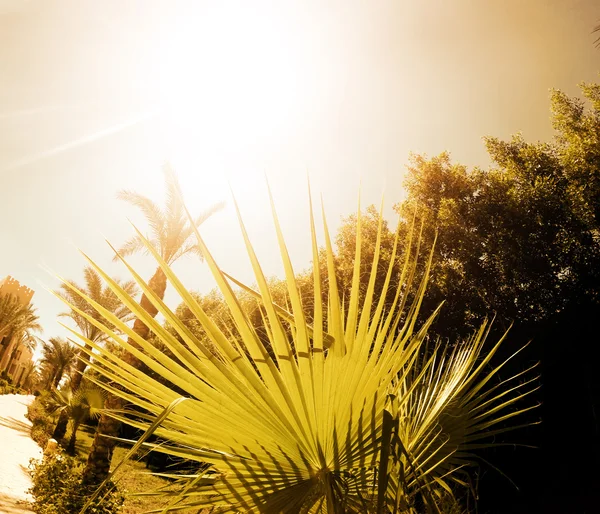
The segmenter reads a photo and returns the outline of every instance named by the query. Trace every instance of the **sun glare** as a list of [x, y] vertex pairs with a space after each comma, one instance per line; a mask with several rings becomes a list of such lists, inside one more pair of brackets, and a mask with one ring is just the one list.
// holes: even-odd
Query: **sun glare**
[[277, 147], [278, 137], [292, 126], [303, 109], [301, 102], [302, 72], [301, 37], [280, 19], [285, 13], [271, 8], [268, 14], [242, 3], [234, 11], [217, 3], [211, 10], [204, 7], [171, 27], [171, 32], [162, 36], [157, 54], [159, 74], [157, 78], [160, 116], [169, 159], [179, 172], [183, 186], [213, 190], [225, 187], [227, 179], [244, 184], [244, 194], [251, 194], [256, 180], [248, 180], [247, 175], [258, 152]]

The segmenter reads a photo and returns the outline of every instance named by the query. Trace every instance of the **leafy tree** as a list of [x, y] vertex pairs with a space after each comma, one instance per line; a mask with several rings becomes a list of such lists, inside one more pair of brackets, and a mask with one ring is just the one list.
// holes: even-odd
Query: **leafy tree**
[[[569, 303], [592, 300], [598, 290], [598, 248], [596, 206], [600, 205], [600, 188], [594, 181], [598, 175], [592, 134], [600, 127], [597, 117], [580, 123], [583, 133], [572, 134], [574, 119], [582, 115], [582, 105], [555, 91], [553, 97], [554, 121], [559, 133], [555, 143], [526, 143], [520, 135], [507, 142], [487, 137], [486, 146], [496, 166], [486, 171], [451, 164], [448, 153], [428, 160], [420, 156], [413, 157], [406, 185], [409, 198], [397, 208], [406, 221], [408, 209], [423, 204], [427, 209], [422, 215], [426, 221], [424, 242], [426, 247], [433, 241], [435, 230], [439, 232], [432, 276], [432, 285], [427, 300], [431, 311], [443, 296], [448, 299], [450, 309], [442, 317], [440, 331], [447, 333], [454, 327], [471, 327], [488, 312], [498, 312], [505, 324], [513, 320], [533, 324], [546, 320], [564, 310]], [[589, 149], [582, 148], [582, 141], [588, 141]]]
[[[442, 298], [448, 298], [433, 331], [453, 338], [463, 335], [487, 313], [497, 313], [496, 327], [503, 328], [514, 320], [513, 341], [534, 339], [524, 359], [542, 359], [544, 389], [535, 395], [543, 402], [544, 432], [530, 442], [549, 449], [557, 438], [569, 438], [577, 447], [573, 464], [585, 478], [576, 480], [565, 473], [548, 474], [542, 460], [552, 458], [544, 451], [538, 458], [540, 488], [557, 486], [578, 488], [598, 480], [598, 472], [588, 464], [600, 454], [598, 439], [600, 427], [595, 414], [600, 397], [600, 384], [593, 364], [598, 358], [594, 321], [600, 313], [600, 92], [600, 86], [583, 84], [583, 99], [571, 98], [557, 90], [551, 96], [552, 120], [556, 135], [552, 142], [527, 142], [520, 134], [507, 141], [486, 137], [485, 143], [494, 165], [488, 170], [470, 169], [451, 163], [447, 153], [431, 159], [414, 156], [407, 180], [408, 199], [397, 207], [405, 222], [415, 205], [426, 205], [426, 210], [418, 215], [425, 220], [423, 248], [430, 248], [437, 228], [438, 235], [429, 288], [423, 306], [425, 313], [433, 312]], [[565, 417], [566, 405], [573, 413]]]
[[[193, 225], [190, 223], [182, 199], [182, 193], [176, 174], [169, 166], [165, 166], [166, 205], [164, 210], [153, 201], [135, 192], [124, 191], [119, 194], [120, 198], [141, 210], [151, 228], [150, 245], [169, 266], [184, 255], [194, 254], [202, 259], [202, 253], [194, 238], [194, 230], [216, 212], [222, 208], [222, 204], [215, 204], [194, 219]], [[107, 437], [117, 437], [121, 422], [113, 417], [103, 414], [100, 419], [83, 476], [83, 484], [97, 484], [103, 481], [109, 471], [115, 441]], [[122, 246], [116, 259], [140, 252], [148, 254], [149, 250], [140, 232]], [[164, 270], [159, 266], [147, 284], [150, 293], [163, 300], [167, 282]], [[144, 340], [149, 339], [150, 331], [147, 323], [136, 317], [133, 327], [134, 337], [129, 329], [124, 332], [128, 334], [128, 344], [138, 348], [140, 338]], [[140, 307], [154, 319], [158, 311], [149, 298], [145, 290], [140, 302]], [[106, 403], [107, 409], [122, 410], [124, 404], [120, 397], [111, 394]], [[123, 355], [128, 364], [138, 368], [142, 367], [140, 360], [129, 351]]]

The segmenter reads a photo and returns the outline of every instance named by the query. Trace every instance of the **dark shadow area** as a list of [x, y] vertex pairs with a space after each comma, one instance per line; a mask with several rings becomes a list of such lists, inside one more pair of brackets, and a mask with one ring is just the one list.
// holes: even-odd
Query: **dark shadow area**
[[600, 512], [600, 419], [600, 375], [596, 369], [600, 358], [600, 347], [596, 324], [600, 316], [600, 306], [587, 304], [576, 306], [540, 327], [530, 331], [525, 327], [515, 330], [507, 345], [513, 348], [531, 339], [532, 343], [524, 355], [513, 364], [516, 369], [534, 360], [541, 362], [541, 387], [534, 399], [541, 404], [528, 419], [532, 421], [536, 416], [542, 424], [517, 431], [505, 438], [513, 442], [536, 446], [537, 448], [501, 448], [484, 456], [517, 484], [518, 490], [499, 474], [488, 468], [480, 479], [479, 514], [532, 514], [536, 513], [561, 514], [591, 514]]

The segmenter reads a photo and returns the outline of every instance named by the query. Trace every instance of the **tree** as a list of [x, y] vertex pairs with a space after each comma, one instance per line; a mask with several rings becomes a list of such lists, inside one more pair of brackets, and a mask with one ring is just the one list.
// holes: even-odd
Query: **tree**
[[42, 355], [41, 364], [45, 371], [46, 381], [46, 389], [57, 388], [65, 374], [68, 373], [75, 362], [77, 357], [76, 348], [63, 338], [55, 337], [47, 341], [42, 341]]
[[[10, 294], [0, 296], [0, 342], [4, 337], [4, 343], [0, 355], [0, 363], [6, 362], [7, 358], [12, 359], [13, 352], [21, 339], [29, 339], [24, 334], [30, 334], [33, 332], [38, 332], [42, 330], [36, 310], [32, 304], [22, 305], [18, 298]], [[9, 369], [8, 364], [4, 368]]]
[[[104, 286], [101, 278], [95, 270], [89, 266], [84, 268], [85, 288], [72, 281], [61, 284], [60, 289], [55, 293], [72, 307], [60, 315], [71, 319], [84, 337], [84, 347], [88, 352], [92, 352], [92, 344], [100, 344], [107, 340], [106, 334], [97, 328], [88, 318], [101, 322], [108, 326], [114, 326], [82, 297], [81, 293], [122, 321], [128, 321], [133, 318], [131, 312], [127, 309], [110, 288]], [[78, 353], [79, 358], [72, 370], [70, 380], [70, 387], [75, 393], [78, 389], [87, 366], [86, 353], [81, 349]], [[66, 434], [68, 419], [66, 410], [62, 410], [56, 425], [53, 435], [54, 440], [61, 441]], [[117, 283], [121, 284], [124, 290], [133, 297], [137, 292], [137, 286], [134, 281], [129, 281], [122, 284], [118, 279], [114, 279]]]
[[20, 349], [26, 349], [33, 353], [37, 345], [37, 338], [31, 334], [30, 329], [27, 331], [21, 332], [20, 335], [15, 338], [15, 343], [13, 348], [10, 354], [6, 369], [11, 369], [11, 366]]
[[13, 325], [19, 318], [22, 315], [23, 307], [19, 299], [15, 296], [11, 294], [2, 294], [0, 297], [0, 338], [8, 335]]
[[[151, 229], [150, 244], [167, 264], [171, 265], [182, 256], [193, 253], [202, 259], [202, 253], [195, 239], [194, 230], [216, 212], [222, 208], [222, 204], [215, 204], [194, 219], [193, 225], [189, 222], [182, 198], [182, 191], [175, 173], [169, 166], [165, 166], [166, 204], [164, 210], [153, 201], [135, 192], [124, 191], [119, 194], [119, 198], [140, 209]], [[104, 413], [100, 419], [83, 476], [83, 484], [97, 484], [103, 481], [109, 471], [115, 441], [107, 438], [118, 436], [120, 421]], [[124, 244], [115, 259], [140, 252], [145, 253], [149, 251], [142, 236], [138, 234]], [[159, 266], [147, 284], [149, 289], [160, 299], [164, 298], [167, 281], [163, 269]], [[128, 337], [128, 341], [134, 348], [139, 346], [137, 339], [147, 340], [150, 334], [149, 326], [137, 316], [133, 326], [133, 331], [138, 338]], [[147, 295], [143, 294], [140, 303], [142, 309], [154, 318], [158, 311]], [[119, 397], [112, 395], [107, 399], [106, 408], [113, 410], [122, 410], [123, 402]], [[124, 357], [129, 364], [137, 368], [141, 368], [141, 362], [128, 351]]]
[[39, 380], [39, 373], [35, 362], [29, 362], [26, 366], [22, 377], [20, 382], [20, 386], [24, 389], [28, 390], [33, 388], [37, 384]]
[[[550, 142], [528, 142], [520, 134], [507, 141], [486, 137], [485, 143], [493, 164], [490, 169], [469, 169], [451, 162], [448, 153], [433, 158], [413, 157], [407, 180], [407, 200], [397, 207], [406, 223], [415, 205], [424, 205], [427, 209], [418, 215], [425, 220], [423, 247], [427, 251], [438, 232], [429, 290], [423, 304], [424, 314], [432, 312], [444, 297], [448, 300], [432, 330], [446, 337], [464, 336], [487, 313], [497, 313], [495, 326], [502, 329], [514, 321], [513, 342], [533, 340], [522, 359], [542, 360], [544, 389], [535, 395], [543, 403], [544, 433], [530, 442], [549, 449], [557, 438], [572, 439], [577, 447], [572, 465], [592, 483], [598, 480], [598, 472], [588, 464], [599, 456], [597, 406], [600, 396], [600, 386], [594, 364], [599, 359], [595, 323], [600, 309], [600, 85], [583, 84], [583, 99], [571, 98], [559, 91], [552, 91], [551, 104], [555, 138]], [[562, 486], [581, 487], [584, 482], [559, 473], [550, 475], [542, 462], [551, 456], [542, 452], [539, 457], [539, 473], [529, 474], [540, 477], [540, 488]], [[564, 410], [567, 405], [573, 414], [566, 419]]]
[[[70, 318], [87, 341], [96, 344], [103, 343], [107, 338], [106, 334], [100, 330], [90, 321], [81, 312], [95, 320], [101, 322], [107, 326], [112, 326], [110, 322], [78, 294], [82, 293], [94, 302], [122, 321], [129, 321], [133, 317], [131, 313], [123, 304], [109, 287], [103, 286], [102, 277], [92, 268], [88, 266], [84, 268], [85, 288], [72, 281], [62, 284], [57, 294], [64, 300], [74, 307], [59, 315]], [[71, 377], [71, 387], [75, 392], [78, 388], [87, 365], [85, 359], [80, 359], [74, 367]], [[121, 285], [126, 292], [132, 296], [136, 294], [138, 290], [134, 280], [122, 283], [116, 277], [114, 280]], [[85, 343], [87, 349], [91, 350], [90, 343]], [[80, 352], [83, 357], [84, 352]]]
[[59, 390], [53, 389], [50, 397], [46, 401], [46, 410], [50, 413], [66, 413], [67, 418], [72, 421], [71, 434], [66, 450], [72, 455], [75, 453], [76, 435], [81, 424], [90, 418], [98, 417], [104, 405], [105, 394], [102, 390], [92, 386], [81, 386], [75, 391], [70, 387], [64, 390]]

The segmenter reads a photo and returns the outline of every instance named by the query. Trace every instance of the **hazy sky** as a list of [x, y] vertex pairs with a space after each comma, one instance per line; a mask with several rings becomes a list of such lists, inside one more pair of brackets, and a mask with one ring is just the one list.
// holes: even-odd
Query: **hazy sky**
[[[127, 218], [144, 227], [136, 211], [114, 198], [119, 189], [134, 189], [161, 201], [161, 164], [169, 159], [179, 171], [189, 209], [196, 212], [213, 202], [229, 198], [227, 179], [234, 189], [267, 274], [281, 273], [268, 209], [264, 175], [269, 177], [295, 266], [306, 269], [310, 259], [305, 175], [310, 174], [313, 190], [323, 195], [332, 227], [355, 208], [360, 181], [364, 204], [377, 203], [385, 189], [388, 217], [392, 204], [402, 197], [401, 183], [410, 151], [433, 155], [448, 149], [455, 160], [471, 165], [489, 165], [480, 137], [488, 134], [505, 138], [521, 130], [527, 139], [550, 139], [548, 91], [553, 87], [576, 95], [578, 82], [596, 80], [600, 65], [600, 51], [594, 48], [591, 30], [600, 20], [600, 4], [592, 0], [458, 0], [210, 2], [0, 0], [0, 277], [9, 274], [37, 291], [34, 297], [47, 337], [64, 333], [55, 320], [62, 305], [42, 288], [58, 285], [43, 265], [66, 277], [80, 280], [84, 263], [76, 248], [81, 248], [114, 275], [125, 276], [123, 269], [112, 261], [104, 237], [118, 246], [132, 234]], [[230, 201], [227, 208], [204, 225], [202, 231], [223, 269], [252, 282]], [[174, 266], [188, 287], [206, 292], [214, 286], [204, 265], [189, 257]], [[149, 257], [133, 258], [133, 262], [148, 278], [154, 267]], [[167, 301], [174, 307], [177, 299], [168, 293]]]

